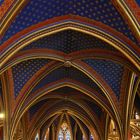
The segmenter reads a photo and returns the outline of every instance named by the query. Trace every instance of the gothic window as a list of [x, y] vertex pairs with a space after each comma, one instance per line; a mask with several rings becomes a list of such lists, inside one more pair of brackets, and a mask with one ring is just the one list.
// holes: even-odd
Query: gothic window
[[35, 138], [35, 140], [39, 140], [39, 135], [38, 132]]
[[140, 119], [140, 117], [137, 111], [135, 114], [135, 119]]
[[67, 123], [65, 122], [63, 122], [59, 131], [58, 140], [71, 140], [71, 136], [69, 128]]

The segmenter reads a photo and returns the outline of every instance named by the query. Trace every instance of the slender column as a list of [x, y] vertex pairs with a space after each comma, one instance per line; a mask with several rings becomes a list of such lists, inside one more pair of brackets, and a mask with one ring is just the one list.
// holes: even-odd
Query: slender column
[[0, 130], [0, 140], [3, 140], [3, 127], [1, 127]]
[[4, 102], [3, 106], [3, 110], [1, 111], [3, 111], [5, 115], [4, 114], [5, 118], [4, 116], [3, 120], [4, 128], [3, 126], [4, 130], [3, 128], [4, 134], [4, 140], [12, 140], [12, 138], [10, 138], [10, 119], [11, 121], [10, 114], [10, 108], [11, 110], [10, 105], [10, 98], [8, 88], [9, 90], [9, 85], [7, 84], [7, 80], [8, 80], [6, 76], [6, 73], [2, 75], [2, 88], [3, 94], [2, 92], [3, 96], [3, 104]]
[[49, 140], [52, 140], [52, 126], [50, 126], [49, 136]]
[[52, 124], [50, 128], [49, 135], [49, 140], [55, 140], [55, 128], [53, 124]]
[[55, 127], [53, 123], [52, 126], [52, 133], [53, 137], [52, 135], [52, 140], [56, 140], [56, 138]]
[[130, 129], [128, 135], [128, 140], [131, 140], [132, 139], [132, 135], [130, 131]]
[[77, 127], [77, 124], [75, 124], [74, 129], [74, 134], [73, 137], [74, 135], [74, 140], [76, 140]]
[[82, 135], [83, 137], [82, 132], [79, 127], [78, 125], [76, 136], [76, 140], [82, 140]]

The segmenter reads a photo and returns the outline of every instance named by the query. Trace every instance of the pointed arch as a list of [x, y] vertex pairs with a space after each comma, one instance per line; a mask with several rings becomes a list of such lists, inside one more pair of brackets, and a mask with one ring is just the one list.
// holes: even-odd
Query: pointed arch
[[74, 30], [88, 34], [92, 36], [94, 36], [108, 43], [118, 50], [125, 56], [139, 69], [140, 69], [140, 59], [137, 53], [139, 53], [140, 51], [138, 47], [130, 40], [125, 36], [113, 29], [109, 27], [108, 26], [96, 21], [93, 21], [89, 22], [88, 18], [83, 18], [78, 16], [70, 15], [66, 15], [68, 16], [63, 16], [51, 19], [32, 26], [18, 33], [12, 37], [3, 44], [1, 45], [0, 49], [2, 61], [1, 60], [0, 66], [1, 66], [7, 61], [15, 54], [21, 49], [25, 47], [27, 45], [36, 40], [45, 36], [48, 36], [57, 32], [58, 32], [69, 29]]

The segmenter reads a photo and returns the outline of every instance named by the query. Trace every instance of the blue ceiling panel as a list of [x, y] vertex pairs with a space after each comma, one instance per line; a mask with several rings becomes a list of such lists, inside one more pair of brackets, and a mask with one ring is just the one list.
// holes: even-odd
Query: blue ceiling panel
[[88, 106], [90, 106], [94, 113], [100, 118], [102, 114], [103, 113], [101, 108], [96, 104], [95, 103], [88, 100], [89, 101], [85, 100], [85, 102], [86, 102]]
[[5, 0], [0, 0], [0, 7], [4, 1]]
[[140, 0], [136, 0], [136, 1], [140, 8]]
[[115, 93], [118, 99], [119, 99], [120, 93], [121, 84], [123, 72], [124, 70], [122, 65], [112, 62], [114, 61], [106, 60], [100, 60], [89, 59], [85, 60], [82, 60], [86, 63], [99, 73], [107, 83], [108, 83]]
[[30, 119], [31, 121], [32, 117], [36, 114], [34, 113], [37, 113], [38, 110], [42, 108], [41, 107], [47, 103], [47, 100], [41, 100], [41, 101], [35, 104], [31, 107], [30, 107], [29, 111]]
[[14, 89], [15, 97], [17, 97], [20, 91], [27, 81], [42, 67], [49, 62], [49, 60], [38, 58], [40, 59], [33, 59], [24, 61], [12, 67], [14, 68], [12, 68], [14, 83]]
[[30, 44], [21, 50], [21, 51], [24, 50], [39, 48], [43, 48], [52, 49], [64, 52], [68, 54], [69, 53], [80, 50], [96, 48], [112, 50], [112, 51], [116, 51], [116, 49], [112, 47], [112, 46], [105, 42], [97, 38], [87, 34], [76, 31], [71, 30], [67, 30], [65, 31], [59, 32], [55, 34], [48, 36], [47, 36], [36, 41]]
[[89, 78], [84, 74], [80, 71], [72, 67], [69, 68], [65, 67], [61, 67], [53, 71], [44, 78], [37, 84], [35, 88], [33, 88], [32, 92], [33, 92], [41, 88], [47, 84], [51, 83], [52, 82], [56, 82], [54, 81], [60, 80], [64, 78], [69, 78], [85, 84], [86, 85], [87, 85], [92, 88], [93, 88], [98, 91], [100, 95], [101, 94], [104, 95], [100, 88]]
[[13, 35], [22, 30], [30, 26], [38, 23], [45, 20], [64, 15], [71, 14], [80, 16], [85, 17], [99, 21], [111, 27], [116, 29], [117, 31], [121, 32], [135, 42], [137, 42], [132, 33], [120, 14], [116, 9], [110, 0], [64, 0], [30, 0], [29, 2], [20, 12], [11, 25], [4, 36], [1, 43], [5, 41]]

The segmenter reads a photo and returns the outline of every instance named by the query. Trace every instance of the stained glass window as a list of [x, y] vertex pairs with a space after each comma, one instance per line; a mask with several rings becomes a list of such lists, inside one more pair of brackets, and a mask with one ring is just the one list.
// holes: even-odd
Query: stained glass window
[[63, 122], [59, 131], [59, 133], [58, 140], [71, 140], [71, 136], [69, 128], [67, 123], [65, 122]]
[[35, 138], [35, 140], [39, 140], [39, 135], [38, 132]]

